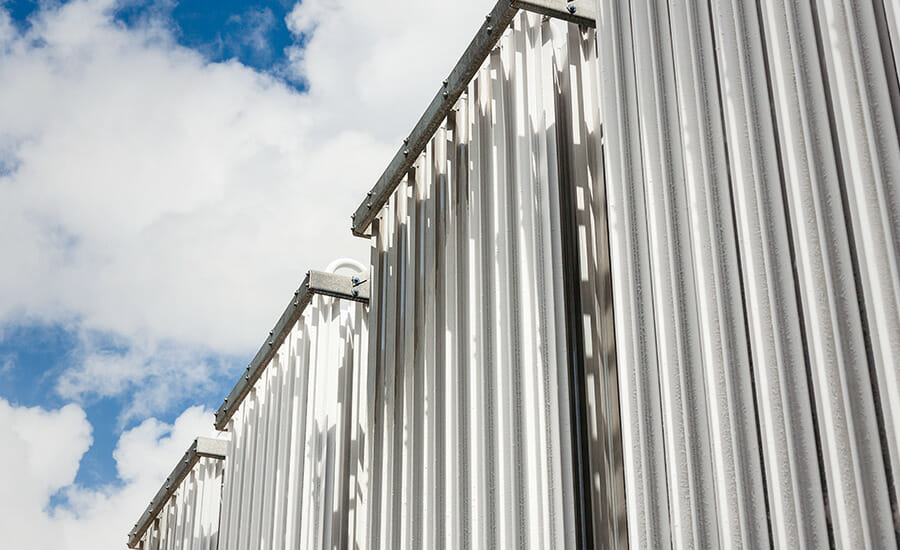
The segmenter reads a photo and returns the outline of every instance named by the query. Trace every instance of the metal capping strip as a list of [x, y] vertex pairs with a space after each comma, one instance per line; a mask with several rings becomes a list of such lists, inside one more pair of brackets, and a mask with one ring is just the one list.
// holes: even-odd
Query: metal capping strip
[[204, 457], [220, 460], [225, 459], [229, 441], [224, 439], [214, 439], [198, 437], [187, 450], [183, 458], [175, 467], [129, 534], [128, 543], [128, 548], [137, 548], [143, 536], [168, 501], [199, 460]]
[[485, 20], [480, 29], [437, 94], [373, 188], [351, 217], [352, 231], [355, 236], [370, 237], [365, 232], [369, 227], [426, 146], [440, 125], [464, 92], [475, 75], [506, 30], [519, 10], [529, 11], [591, 27], [596, 25], [594, 0], [578, 0], [567, 2], [563, 0], [499, 0]]
[[232, 391], [215, 414], [215, 428], [220, 431], [225, 429], [226, 425], [263, 372], [315, 294], [365, 303], [369, 301], [370, 286], [366, 276], [364, 281], [359, 276], [350, 277], [317, 271], [309, 271], [279, 320]]

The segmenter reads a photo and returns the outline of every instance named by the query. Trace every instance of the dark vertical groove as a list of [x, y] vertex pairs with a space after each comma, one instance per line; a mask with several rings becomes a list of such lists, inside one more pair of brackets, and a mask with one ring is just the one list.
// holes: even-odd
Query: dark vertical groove
[[[377, 300], [375, 321], [376, 325], [369, 328], [375, 336], [373, 343], [377, 349], [374, 354], [376, 364], [369, 367], [375, 369], [375, 390], [373, 412], [370, 422], [373, 427], [373, 432], [367, 446], [368, 452], [372, 454], [371, 489], [371, 501], [367, 504], [370, 510], [368, 527], [371, 534], [370, 542], [375, 548], [379, 547], [381, 538], [380, 527], [382, 511], [376, 514], [374, 510], [381, 510], [382, 482], [384, 423], [383, 413], [384, 401], [384, 345], [386, 334], [386, 325], [384, 321], [388, 276], [386, 267], [387, 257], [381, 246], [384, 239], [381, 220], [375, 219], [371, 229], [376, 241], [373, 281], [375, 290], [372, 299]], [[298, 517], [301, 512], [298, 505]]]
[[[809, 347], [809, 339], [808, 328], [804, 313], [803, 300], [795, 243], [792, 217], [790, 211], [781, 140], [776, 112], [772, 76], [768, 50], [766, 30], [759, 0], [755, 0], [756, 12], [760, 33], [767, 92], [774, 139], [779, 183], [785, 218], [792, 278], [797, 306], [808, 394], [811, 407], [813, 430], [820, 481], [826, 503], [828, 502], [828, 491], [825, 471], [823, 446], [819, 424], [817, 400], [815, 395]], [[830, 544], [834, 544], [831, 540], [832, 535], [829, 535]], [[767, 517], [769, 515], [767, 503]]]
[[[458, 361], [457, 400], [459, 413], [457, 458], [459, 466], [459, 484], [462, 489], [458, 503], [459, 517], [460, 546], [468, 549], [471, 545], [470, 488], [470, 464], [468, 443], [471, 432], [468, 397], [469, 387], [469, 353], [468, 349], [469, 319], [468, 238], [469, 189], [468, 170], [469, 151], [467, 141], [455, 134], [457, 162], [456, 181], [455, 190], [456, 194], [457, 222], [456, 230], [457, 262], [456, 276], [458, 283], [457, 334]], [[463, 131], [468, 136], [468, 119], [464, 118], [467, 126]], [[468, 113], [468, 104], [464, 102], [463, 107]]]
[[[393, 387], [387, 389], [393, 393], [391, 416], [392, 427], [391, 456], [392, 479], [390, 509], [391, 531], [391, 547], [396, 548], [400, 547], [403, 476], [402, 464], [403, 454], [403, 420], [405, 379], [406, 375], [405, 360], [406, 338], [405, 324], [409, 322], [405, 314], [408, 307], [406, 300], [406, 287], [409, 283], [409, 274], [406, 265], [409, 253], [409, 233], [418, 210], [409, 211], [408, 206], [406, 219], [395, 227], [395, 261], [393, 277], [396, 281], [393, 300], [396, 305], [394, 325], [390, 337], [394, 338], [395, 344], [394, 363], [385, 367], [393, 370]], [[407, 180], [414, 190], [417, 178], [416, 168], [412, 168], [408, 174]], [[396, 192], [395, 199], [409, 203], [408, 190], [402, 187], [406, 192], [402, 194]], [[397, 211], [401, 205], [395, 204], [395, 224]]]
[[[753, 402], [756, 433], [760, 443], [759, 454], [767, 520], [767, 529], [770, 539], [770, 548], [774, 548], [774, 544], [771, 509], [769, 501], [768, 482], [765, 457], [762, 444], [763, 438], [761, 426], [759, 399], [758, 393], [766, 390], [757, 387], [755, 372], [756, 367], [753, 354], [752, 339], [750, 328], [748, 303], [744, 278], [743, 257], [740, 241], [734, 196], [734, 184], [731, 174], [731, 169], [728, 140], [725, 134], [724, 101], [722, 89], [722, 81], [717, 56], [718, 48], [715, 35], [712, 12], [712, 6], [708, 3], [708, 12], [712, 45], [713, 65], [715, 72], [719, 119], [723, 134], [723, 145], [728, 196], [736, 254], [738, 281], [741, 299], [743, 323], [746, 342]], [[714, 207], [718, 210], [718, 204]]]
[[[492, 106], [488, 104], [484, 113], [480, 109], [480, 105], [476, 106], [478, 119], [476, 125], [480, 134], [477, 168], [480, 172], [478, 181], [480, 198], [479, 224], [481, 229], [480, 249], [481, 263], [480, 283], [482, 299], [481, 303], [483, 355], [480, 374], [482, 383], [481, 392], [484, 410], [482, 425], [485, 441], [485, 469], [488, 473], [484, 483], [487, 495], [486, 500], [487, 518], [484, 518], [487, 529], [487, 546], [492, 549], [497, 547], [497, 520], [496, 499], [497, 451], [498, 443], [496, 435], [495, 421], [498, 417], [497, 410], [498, 406], [495, 398], [497, 387], [495, 362], [496, 358], [495, 346], [496, 314], [493, 307], [493, 285], [495, 270], [493, 254], [494, 237], [491, 233], [492, 229], [491, 206], [496, 198], [492, 188], [492, 149], [487, 145], [492, 143], [491, 134]], [[491, 89], [490, 85], [480, 92], [488, 95]], [[493, 57], [497, 53], [492, 53], [488, 63], [495, 65]]]
[[435, 456], [431, 458], [435, 463], [435, 505], [433, 520], [435, 532], [435, 547], [439, 549], [445, 547], [445, 525], [444, 518], [446, 486], [446, 476], [444, 458], [446, 452], [444, 435], [447, 429], [446, 414], [445, 361], [446, 357], [446, 287], [449, 274], [446, 269], [447, 259], [447, 216], [449, 189], [449, 174], [446, 170], [449, 162], [453, 144], [447, 137], [449, 132], [455, 134], [453, 110], [447, 117], [443, 143], [444, 153], [443, 173], [440, 172], [441, 166], [436, 160], [435, 169], [438, 179], [436, 193], [431, 197], [436, 204], [434, 225], [436, 234], [435, 257], [435, 313], [433, 321], [436, 325], [435, 334], [436, 340], [435, 344], [434, 371], [436, 394], [434, 400], [435, 429], [432, 435], [435, 440]]
[[[654, 291], [652, 275], [647, 282], [650, 298], [652, 335], [648, 335], [647, 322], [642, 322], [639, 327], [642, 351], [642, 355], [646, 355], [646, 342], [652, 337], [654, 344], [654, 353], [650, 367], [656, 370], [656, 395], [647, 397], [658, 400], [660, 410], [659, 430], [662, 437], [662, 466], [664, 475], [662, 491], [666, 506], [668, 537], [670, 545], [674, 544], [673, 526], [677, 523], [673, 515], [673, 509], [670, 488], [670, 477], [667, 444], [665, 436], [667, 421], [662, 392], [662, 385], [660, 381], [660, 365], [659, 348], [656, 327], [656, 301], [653, 295]], [[628, 158], [626, 165], [630, 173], [632, 165], [636, 162], [641, 166], [641, 191], [630, 195], [633, 204], [628, 221], [629, 229], [635, 242], [641, 240], [635, 229], [638, 224], [637, 215], [638, 210], [646, 211], [646, 188], [643, 171], [643, 144], [640, 138], [642, 128], [640, 123], [642, 106], [638, 98], [634, 105], [635, 123], [639, 137], [636, 146], [637, 151], [636, 160], [630, 145], [625, 147]], [[627, 9], [627, 27], [629, 31], [629, 42], [631, 57], [631, 77], [636, 89], [638, 85], [636, 49], [634, 30], [635, 26], [632, 5], [629, 1]], [[647, 258], [648, 273], [653, 273], [655, 262], [649, 252]], [[643, 282], [637, 274], [638, 282], [635, 289], [639, 297], [644, 291]], [[645, 232], [649, 236], [651, 232], [645, 211], [643, 223]], [[632, 260], [636, 263], [640, 263], [639, 253], [630, 250]], [[630, 128], [623, 133], [622, 141], [631, 141]], [[642, 377], [642, 392], [647, 394], [647, 376]], [[624, 68], [625, 60], [620, 58], [620, 63]]]
[[[831, 141], [834, 152], [836, 171], [841, 197], [841, 206], [847, 231], [853, 276], [859, 310], [865, 350], [870, 373], [874, 367], [874, 354], [868, 322], [868, 317], [853, 223], [847, 190], [846, 172], [844, 167], [842, 150], [838, 134], [833, 97], [825, 57], [825, 45], [822, 33], [822, 23], [819, 15], [817, 2], [810, 3], [817, 52], [827, 113]], [[823, 482], [830, 547], [836, 548], [833, 525], [830, 508], [830, 498], [827, 492], [827, 483]], [[876, 410], [878, 410], [878, 400], [876, 396]]]
[[[519, 214], [521, 210], [517, 191], [524, 182], [517, 181], [516, 174], [517, 146], [515, 142], [517, 135], [514, 110], [516, 106], [513, 87], [507, 84], [512, 78], [509, 67], [503, 66], [503, 76], [500, 80], [504, 109], [504, 139], [506, 147], [506, 183], [507, 202], [505, 206], [504, 227], [508, 239], [507, 280], [509, 284], [508, 323], [510, 334], [510, 365], [522, 365], [521, 340], [521, 317], [518, 304], [521, 285], [519, 267], [520, 255], [517, 236], [517, 228], [520, 222]], [[510, 373], [513, 405], [512, 423], [513, 427], [514, 471], [514, 484], [516, 515], [515, 545], [522, 548], [525, 544], [524, 534], [527, 530], [526, 491], [524, 444], [525, 431], [523, 414], [521, 369], [512, 369]], [[521, 32], [520, 28], [515, 28], [515, 32]]]
[[[874, 354], [869, 357], [869, 368], [877, 421], [888, 488], [889, 498], [894, 522], [895, 538], [900, 549], [900, 505], [894, 481], [899, 472], [893, 472], [889, 451], [890, 447], [887, 436], [887, 430], [874, 360]], [[873, 0], [873, 4], [880, 43], [896, 132], [900, 136], [900, 82], [898, 82], [897, 61], [894, 57], [883, 0]], [[854, 272], [855, 279], [859, 279]], [[870, 350], [867, 346], [867, 355]]]
[[[898, 82], [897, 61], [894, 57], [891, 38], [887, 21], [887, 17], [884, 6], [884, 0], [872, 0], [875, 16], [884, 67], [891, 104], [894, 123], [898, 134], [900, 134], [900, 82]], [[887, 0], [892, 1], [896, 2], [896, 0]]]
[[570, 144], [571, 132], [565, 100], [556, 82], [555, 107], [557, 115], [558, 171], [559, 209], [566, 325], [566, 347], [569, 376], [569, 402], [571, 419], [574, 423], [571, 436], [576, 514], [576, 544], [578, 548], [593, 549], [593, 517], [591, 503], [591, 484], [587, 414], [585, 349], [582, 317], [582, 310], [577, 219], [577, 201], [575, 195], [575, 178], [572, 172]]

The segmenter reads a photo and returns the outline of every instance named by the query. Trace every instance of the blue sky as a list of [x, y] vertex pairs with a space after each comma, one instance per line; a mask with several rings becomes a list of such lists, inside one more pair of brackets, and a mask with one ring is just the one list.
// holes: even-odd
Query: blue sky
[[370, 244], [349, 234], [349, 218], [440, 85], [484, 16], [485, 1], [318, 0], [261, 2], [141, 0], [0, 1], [0, 413], [0, 526], [5, 546], [19, 550], [116, 548], [194, 436], [214, 435], [212, 415], [283, 310], [307, 269], [321, 269], [340, 256], [367, 262]]
[[[285, 19], [295, 2], [282, 0], [263, 2], [251, 2], [236, 0], [202, 1], [173, 1], [134, 0], [121, 3], [114, 11], [115, 19], [130, 27], [140, 24], [148, 18], [156, 18], [166, 20], [179, 44], [202, 53], [208, 60], [216, 62], [234, 58], [243, 64], [263, 71], [278, 72], [280, 65], [284, 63], [286, 47], [302, 42], [302, 38], [292, 36], [285, 23]], [[16, 27], [22, 30], [30, 27], [29, 16], [49, 3], [35, 0], [7, 0], [6, 6]]]
[[[139, 1], [128, 3], [115, 11], [116, 20], [131, 28], [150, 18], [162, 19], [171, 26], [172, 34], [180, 45], [199, 52], [212, 63], [234, 59], [247, 66], [282, 77], [286, 48], [295, 42], [285, 23], [286, 14], [293, 6], [292, 2], [197, 1], [167, 2]], [[0, 365], [7, 365], [6, 370], [0, 370], [0, 396], [18, 406], [54, 408], [64, 405], [66, 400], [53, 391], [58, 378], [66, 369], [79, 361], [84, 353], [76, 331], [70, 325], [39, 324], [7, 325], [0, 341]], [[93, 427], [93, 444], [81, 463], [75, 482], [88, 487], [119, 482], [113, 454], [120, 432], [133, 425], [138, 419], [122, 424], [120, 413], [129, 396], [124, 394], [110, 397], [88, 397], [83, 403], [87, 418]], [[161, 421], [171, 423], [187, 405], [200, 405], [214, 410], [230, 388], [231, 378], [223, 374], [201, 392], [186, 395], [155, 415]], [[28, 19], [46, 3], [30, 0], [11, 0], [6, 6], [16, 27], [25, 32], [31, 25]], [[205, 359], [225, 362], [228, 372], [238, 369], [252, 357], [252, 352], [226, 357], [212, 356]], [[113, 355], [121, 355], [127, 352], [127, 346], [116, 345], [115, 338], [110, 338], [93, 351]], [[303, 85], [287, 77], [285, 82], [301, 90]]]

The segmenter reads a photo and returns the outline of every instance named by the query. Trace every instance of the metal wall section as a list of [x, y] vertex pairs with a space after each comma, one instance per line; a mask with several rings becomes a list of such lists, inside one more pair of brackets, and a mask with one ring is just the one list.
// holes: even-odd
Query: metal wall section
[[222, 459], [201, 457], [174, 493], [167, 501], [135, 547], [141, 550], [214, 550], [218, 548], [221, 493], [224, 464]]
[[367, 338], [365, 305], [316, 294], [312, 296], [309, 303], [228, 423], [232, 438], [223, 490], [222, 535], [220, 550], [344, 548], [354, 539], [359, 518], [359, 452], [365, 441], [365, 404], [365, 394], [360, 394], [359, 383]]
[[632, 547], [804, 547], [895, 548], [900, 531], [897, 504], [900, 469], [900, 188], [900, 92], [897, 68], [900, 28], [897, 4], [889, 0], [858, 2], [598, 0], [598, 28], [616, 332], [622, 404], [629, 539]]
[[[368, 380], [372, 442], [365, 458], [370, 473], [367, 542], [371, 548], [574, 548], [580, 537], [573, 450], [573, 423], [566, 313], [573, 302], [564, 285], [564, 267], [577, 249], [564, 235], [560, 187], [566, 185], [578, 218], [582, 258], [576, 258], [575, 324], [587, 327], [591, 420], [588, 430], [596, 468], [587, 488], [611, 502], [623, 497], [621, 466], [613, 469], [618, 428], [611, 433], [606, 424], [618, 422], [614, 362], [610, 371], [602, 326], [609, 322], [608, 273], [601, 274], [606, 253], [583, 245], [607, 247], [594, 239], [606, 233], [592, 224], [605, 223], [598, 136], [595, 39], [592, 30], [522, 12], [507, 31], [372, 225], [372, 286]], [[599, 537], [625, 519], [594, 501]], [[578, 269], [582, 261], [595, 269]]]

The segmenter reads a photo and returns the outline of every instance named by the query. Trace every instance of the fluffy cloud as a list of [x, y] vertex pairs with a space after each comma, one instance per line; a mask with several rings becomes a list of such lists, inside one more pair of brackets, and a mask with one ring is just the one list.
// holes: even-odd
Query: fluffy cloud
[[177, 45], [165, 20], [149, 18], [137, 28], [126, 28], [112, 19], [117, 3], [111, 0], [75, 0], [38, 11], [25, 34], [17, 32], [0, 6], [0, 217], [5, 222], [0, 238], [0, 322], [67, 322], [86, 333], [108, 334], [140, 349], [115, 365], [87, 353], [92, 362], [70, 371], [60, 389], [67, 394], [90, 385], [101, 372], [119, 379], [139, 371], [141, 376], [117, 387], [127, 391], [164, 373], [153, 359], [134, 360], [149, 350], [182, 348], [177, 355], [193, 357], [173, 368], [187, 370], [197, 366], [196, 356], [249, 354], [261, 339], [308, 268], [321, 268], [338, 255], [367, 259], [367, 243], [349, 235], [349, 216], [385, 165], [467, 43], [487, 6], [482, 2], [307, 0], [297, 5], [286, 21], [305, 46], [292, 49], [290, 73], [308, 84], [309, 93], [300, 93], [272, 75], [261, 74], [236, 62], [209, 63], [200, 54]]
[[[492, 3], [484, 0], [437, 1], [303, 0], [286, 21], [304, 45], [291, 50], [284, 73], [308, 86], [302, 94], [276, 76], [259, 73], [236, 62], [210, 63], [200, 53], [178, 46], [167, 20], [149, 17], [135, 29], [114, 22], [115, 0], [44, 2], [25, 33], [14, 28], [0, 0], [0, 254], [0, 339], [5, 324], [45, 323], [70, 327], [82, 336], [76, 364], [61, 374], [56, 390], [67, 400], [128, 395], [141, 407], [123, 410], [122, 420], [140, 420], [200, 391], [232, 365], [217, 358], [251, 354], [274, 322], [307, 269], [322, 268], [338, 255], [367, 260], [368, 244], [350, 235], [348, 218], [439, 87]], [[210, 426], [209, 412], [188, 410], [171, 429], [150, 419], [122, 435], [116, 455], [123, 486], [96, 489], [71, 486], [79, 463], [91, 440], [90, 427], [78, 405], [54, 411], [15, 408], [0, 400], [0, 507], [0, 531], [8, 548], [118, 548], [124, 535], [190, 439]], [[61, 490], [73, 507], [47, 510], [50, 497]]]
[[[89, 489], [73, 485], [79, 462], [91, 443], [91, 428], [79, 406], [70, 405], [56, 411], [15, 407], [0, 398], [0, 437], [4, 442], [4, 449], [0, 456], [0, 529], [5, 547], [19, 550], [123, 548], [125, 535], [193, 439], [198, 435], [209, 435], [212, 429], [212, 413], [198, 408], [187, 409], [171, 426], [152, 419], [123, 434], [114, 453], [122, 484], [113, 486]], [[63, 504], [50, 510], [49, 505], [51, 496], [61, 493]]]

